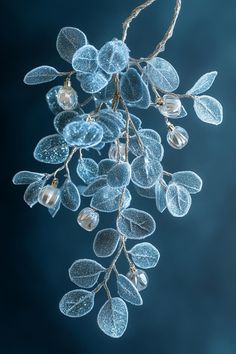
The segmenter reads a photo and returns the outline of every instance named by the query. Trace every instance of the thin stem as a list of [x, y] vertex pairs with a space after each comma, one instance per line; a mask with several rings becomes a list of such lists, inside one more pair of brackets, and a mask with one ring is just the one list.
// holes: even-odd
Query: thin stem
[[76, 147], [74, 147], [66, 160], [62, 166], [57, 169], [57, 170], [50, 174], [47, 174], [47, 178], [53, 177], [55, 178], [58, 173], [63, 170], [66, 169], [69, 179], [70, 177], [70, 173], [68, 165], [71, 160], [76, 152], [77, 152], [78, 148]]
[[89, 103], [90, 103], [93, 98], [93, 96], [89, 96], [91, 97], [88, 97], [85, 101], [80, 104], [80, 107], [84, 107], [85, 106]]
[[122, 41], [125, 42], [127, 37], [128, 29], [131, 23], [140, 13], [142, 11], [156, 1], [157, 0], [147, 0], [146, 2], [142, 4], [135, 8], [124, 22], [123, 25], [123, 30]]
[[119, 103], [120, 98], [119, 87], [119, 78], [118, 74], [114, 74], [113, 76], [113, 80], [115, 88], [114, 97], [113, 96], [112, 106], [112, 110], [115, 111], [117, 110], [117, 107]]

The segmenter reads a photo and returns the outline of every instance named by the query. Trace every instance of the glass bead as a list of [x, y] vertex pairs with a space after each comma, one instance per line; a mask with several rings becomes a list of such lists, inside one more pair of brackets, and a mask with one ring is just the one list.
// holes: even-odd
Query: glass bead
[[119, 161], [121, 161], [125, 162], [126, 160], [126, 145], [123, 143], [118, 142], [116, 143], [111, 144], [108, 154], [108, 155], [111, 160]]
[[87, 231], [92, 231], [96, 228], [99, 223], [99, 213], [98, 213], [93, 209], [89, 207], [85, 207], [79, 214], [77, 220], [78, 224]]
[[169, 129], [167, 136], [167, 140], [170, 146], [176, 149], [180, 149], [179, 150], [183, 148], [187, 145], [189, 138], [189, 136], [186, 130], [181, 127], [177, 126]]
[[68, 111], [76, 109], [78, 105], [78, 96], [76, 91], [70, 86], [65, 86], [61, 88], [60, 88], [57, 94], [57, 100], [58, 104], [63, 110]]
[[130, 270], [127, 274], [128, 279], [132, 282], [139, 292], [145, 289], [148, 285], [148, 277], [145, 271], [144, 271], [140, 269], [136, 269], [134, 270]]
[[44, 206], [48, 208], [52, 208], [56, 205], [59, 200], [60, 196], [60, 189], [57, 188], [51, 185], [46, 185], [46, 186], [42, 188], [39, 194], [38, 198], [38, 202]]
[[182, 105], [180, 99], [176, 96], [172, 94], [167, 94], [163, 96], [163, 104], [158, 107], [161, 114], [166, 117], [171, 118], [175, 118], [179, 116], [181, 112]]

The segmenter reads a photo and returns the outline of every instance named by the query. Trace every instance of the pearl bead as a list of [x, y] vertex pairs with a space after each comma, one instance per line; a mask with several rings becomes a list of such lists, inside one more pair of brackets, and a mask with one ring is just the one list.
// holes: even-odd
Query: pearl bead
[[180, 115], [182, 106], [180, 99], [176, 96], [172, 94], [167, 94], [163, 96], [163, 104], [158, 107], [161, 114], [169, 118], [175, 118]]
[[60, 88], [57, 94], [57, 100], [58, 104], [62, 109], [67, 111], [76, 109], [78, 105], [78, 96], [76, 92], [72, 87], [68, 86], [63, 86], [65, 87]]
[[117, 142], [119, 143], [111, 144], [108, 154], [108, 155], [111, 160], [120, 161], [126, 162], [126, 145], [123, 143]]
[[60, 189], [57, 188], [51, 185], [46, 185], [46, 186], [42, 188], [39, 194], [38, 198], [38, 202], [44, 206], [48, 208], [52, 208], [56, 205], [60, 198]]
[[148, 277], [145, 271], [144, 271], [140, 269], [136, 269], [134, 270], [130, 270], [127, 274], [128, 279], [132, 282], [139, 292], [145, 289], [148, 285]]
[[99, 222], [99, 215], [96, 211], [89, 207], [85, 207], [79, 214], [77, 220], [78, 224], [87, 231], [93, 231], [97, 226]]
[[189, 136], [186, 130], [181, 127], [177, 126], [170, 129], [167, 135], [167, 140], [170, 146], [171, 146], [176, 149], [180, 149], [179, 150], [183, 148], [188, 144]]

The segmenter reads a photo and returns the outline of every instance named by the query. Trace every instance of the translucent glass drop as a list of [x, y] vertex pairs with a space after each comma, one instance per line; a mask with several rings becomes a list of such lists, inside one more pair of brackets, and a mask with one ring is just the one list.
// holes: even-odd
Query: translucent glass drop
[[167, 94], [163, 96], [163, 104], [159, 106], [159, 109], [160, 113], [166, 117], [170, 118], [174, 118], [179, 116], [181, 112], [181, 109], [182, 105], [180, 99], [176, 96], [171, 94]]
[[145, 271], [144, 271], [140, 269], [135, 269], [137, 270], [130, 270], [127, 274], [128, 279], [132, 282], [139, 292], [145, 289], [148, 285], [148, 277]]
[[39, 194], [38, 198], [38, 202], [44, 206], [48, 208], [53, 208], [57, 203], [60, 197], [60, 190], [57, 188], [51, 185], [47, 185], [43, 188], [42, 188]]
[[181, 127], [177, 126], [169, 129], [169, 131], [167, 135], [167, 140], [170, 146], [171, 146], [176, 149], [180, 149], [179, 150], [183, 148], [188, 144], [189, 136], [186, 130]]
[[117, 142], [113, 144], [112, 143], [109, 150], [108, 155], [111, 160], [120, 161], [121, 161], [125, 162], [126, 158], [126, 154], [125, 149], [126, 151], [126, 147], [124, 143]]
[[60, 107], [64, 110], [68, 111], [76, 109], [78, 105], [78, 96], [76, 91], [70, 86], [65, 86], [61, 88], [60, 88], [57, 94], [57, 101]]
[[79, 214], [77, 220], [78, 224], [87, 231], [93, 231], [97, 226], [99, 222], [99, 215], [94, 209], [87, 207], [86, 206]]

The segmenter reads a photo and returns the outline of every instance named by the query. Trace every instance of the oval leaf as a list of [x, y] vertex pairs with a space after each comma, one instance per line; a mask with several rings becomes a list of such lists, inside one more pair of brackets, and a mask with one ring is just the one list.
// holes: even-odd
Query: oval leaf
[[34, 158], [39, 161], [44, 163], [55, 164], [59, 164], [65, 161], [67, 158], [69, 154], [69, 148], [64, 139], [60, 135], [56, 134], [54, 134], [46, 137], [40, 140], [36, 147], [34, 151]]
[[172, 179], [176, 184], [184, 186], [191, 194], [195, 194], [201, 191], [202, 187], [202, 179], [195, 173], [191, 171], [180, 171], [182, 172], [177, 172], [172, 175]]
[[195, 84], [188, 92], [187, 90], [187, 94], [192, 95], [198, 95], [205, 92], [206, 91], [211, 87], [214, 82], [217, 75], [218, 74], [217, 71], [213, 71], [205, 74], [202, 76], [200, 78]]
[[66, 179], [61, 189], [61, 201], [64, 207], [65, 207], [73, 211], [75, 211], [79, 209], [81, 201], [80, 195], [78, 189], [74, 183], [69, 179]]
[[140, 196], [146, 198], [151, 199], [155, 199], [155, 185], [151, 186], [153, 187], [147, 188], [142, 188], [135, 185], [135, 189]]
[[112, 167], [116, 165], [116, 161], [109, 159], [104, 159], [100, 161], [98, 165], [99, 169], [99, 175], [103, 176], [108, 174], [108, 173]]
[[131, 165], [132, 174], [131, 175], [131, 179], [133, 183], [139, 187], [143, 188], [147, 187], [148, 188], [152, 187], [157, 181], [157, 180], [161, 178], [163, 171], [163, 169], [159, 161], [155, 159], [151, 160], [144, 156], [139, 156], [134, 159]]
[[112, 187], [123, 187], [129, 185], [131, 176], [131, 168], [129, 163], [127, 162], [119, 162], [113, 167], [111, 169], [108, 173], [107, 178], [107, 183]]
[[124, 300], [134, 305], [139, 306], [143, 304], [143, 302], [142, 298], [139, 293], [137, 289], [134, 285], [128, 278], [121, 274], [120, 273], [117, 277], [117, 288], [119, 296]]
[[56, 115], [56, 116], [54, 119], [54, 126], [57, 131], [59, 134], [63, 134], [63, 131], [66, 126], [67, 125], [72, 122], [80, 121], [84, 119], [88, 115], [79, 115], [79, 113], [75, 111], [63, 111]]
[[98, 232], [95, 237], [93, 244], [93, 250], [97, 257], [108, 257], [112, 255], [115, 251], [118, 245], [120, 237], [119, 238], [119, 234], [116, 229], [109, 228], [108, 229], [104, 229]]
[[181, 217], [185, 216], [188, 212], [191, 206], [192, 200], [191, 201], [191, 196], [187, 189], [184, 187], [175, 183], [170, 183], [167, 188], [166, 197], [166, 201], [167, 207], [169, 211], [173, 216], [177, 217]]
[[160, 254], [158, 250], [151, 244], [147, 242], [143, 242], [134, 246], [129, 252], [131, 254], [133, 262], [134, 262], [136, 266], [144, 269], [155, 268], [160, 258]]
[[85, 74], [89, 74], [93, 73], [97, 70], [98, 66], [97, 58], [98, 56], [98, 52], [96, 48], [94, 46], [90, 45], [85, 45], [76, 51], [73, 57], [72, 62], [72, 66], [75, 71]]
[[56, 47], [58, 52], [61, 57], [61, 58], [70, 63], [72, 62], [72, 59], [75, 52], [81, 47], [87, 44], [87, 40], [86, 36], [83, 32], [76, 28], [72, 27], [65, 27], [60, 30], [60, 31], [57, 38]]
[[110, 299], [103, 305], [98, 314], [97, 321], [99, 328], [107, 335], [113, 338], [117, 338], [121, 337], [124, 333], [127, 327], [128, 321], [128, 310], [126, 305], [124, 301], [119, 297], [115, 297]]
[[24, 83], [28, 85], [35, 85], [53, 81], [56, 78], [61, 74], [54, 68], [50, 66], [41, 66], [32, 70], [25, 75], [24, 79]]
[[223, 108], [219, 101], [214, 98], [213, 97], [204, 95], [204, 96], [195, 97], [194, 102], [194, 109], [199, 119], [206, 123], [217, 125], [221, 124], [223, 120]]
[[98, 173], [98, 165], [93, 159], [87, 158], [83, 158], [78, 161], [77, 169], [77, 173], [80, 178], [86, 183], [88, 184], [93, 179], [97, 177]]
[[46, 181], [44, 180], [40, 180], [32, 183], [28, 186], [24, 194], [24, 201], [32, 208], [38, 201], [38, 196], [40, 191], [44, 185]]
[[111, 79], [105, 88], [104, 88], [100, 91], [94, 94], [94, 97], [98, 100], [102, 102], [107, 103], [112, 100], [114, 96], [115, 88], [114, 81], [112, 80]]
[[121, 76], [120, 85], [120, 93], [122, 97], [126, 103], [133, 103], [139, 101], [142, 97], [142, 92], [143, 82], [141, 77], [137, 70], [131, 67], [128, 71]]
[[118, 73], [120, 72], [127, 67], [129, 60], [129, 50], [125, 43], [119, 40], [116, 40], [108, 42], [99, 50], [98, 61], [99, 65], [106, 73], [111, 74]]
[[107, 180], [106, 176], [100, 176], [94, 180], [86, 187], [85, 188], [82, 193], [84, 197], [90, 197], [94, 195], [97, 191], [107, 185]]
[[83, 316], [90, 312], [93, 309], [94, 305], [94, 294], [95, 293], [84, 290], [80, 289], [81, 290], [73, 290], [65, 294], [61, 300], [59, 304], [59, 308], [62, 314], [66, 315], [66, 316], [74, 318]]
[[27, 171], [21, 171], [17, 173], [16, 173], [12, 180], [13, 184], [18, 185], [25, 185], [30, 184], [34, 182], [42, 180], [45, 176], [45, 174], [33, 172]]
[[57, 100], [57, 96], [58, 92], [63, 86], [58, 85], [50, 89], [46, 95], [46, 99], [48, 106], [52, 113], [56, 115], [62, 111], [62, 109], [59, 105]]
[[124, 126], [122, 119], [122, 115], [118, 112], [115, 112], [108, 110], [105, 109], [100, 111], [98, 119], [96, 120], [98, 124], [102, 126], [103, 130], [103, 137], [102, 141], [106, 143], [111, 142], [112, 142], [117, 138], [119, 137], [121, 130]]
[[[102, 212], [113, 212], [119, 209], [119, 207], [121, 202], [122, 190], [118, 188], [113, 188], [109, 186], [105, 186], [97, 191], [94, 195], [91, 201], [90, 206], [95, 209]], [[126, 188], [125, 193], [125, 195], [123, 199], [123, 203], [122, 205], [123, 207], [127, 207], [129, 206], [131, 201], [131, 197], [130, 193]]]
[[64, 128], [63, 133], [65, 140], [69, 145], [76, 146], [80, 148], [82, 148], [91, 147], [96, 145], [101, 142], [103, 135], [103, 130], [101, 126], [94, 122], [90, 122], [81, 121], [77, 122], [74, 122], [70, 123]]
[[84, 74], [77, 76], [78, 80], [80, 81], [82, 90], [87, 93], [92, 94], [96, 93], [100, 91], [106, 87], [111, 78], [111, 76], [107, 75], [107, 74], [100, 70], [97, 70], [95, 73], [91, 74]]
[[132, 239], [142, 239], [147, 237], [154, 233], [155, 229], [156, 229], [156, 225], [155, 221], [151, 215], [141, 210], [130, 208], [121, 211], [120, 215], [117, 220], [117, 228], [120, 233], [126, 237]]
[[167, 187], [164, 181], [162, 179], [162, 184], [159, 180], [155, 185], [155, 196], [156, 206], [159, 212], [163, 213], [166, 208], [166, 191]]
[[95, 261], [94, 260], [86, 259], [83, 259], [75, 261], [69, 269], [69, 276], [71, 281], [75, 284], [80, 287], [87, 288], [94, 286], [98, 279], [101, 272], [105, 271], [105, 268]]

